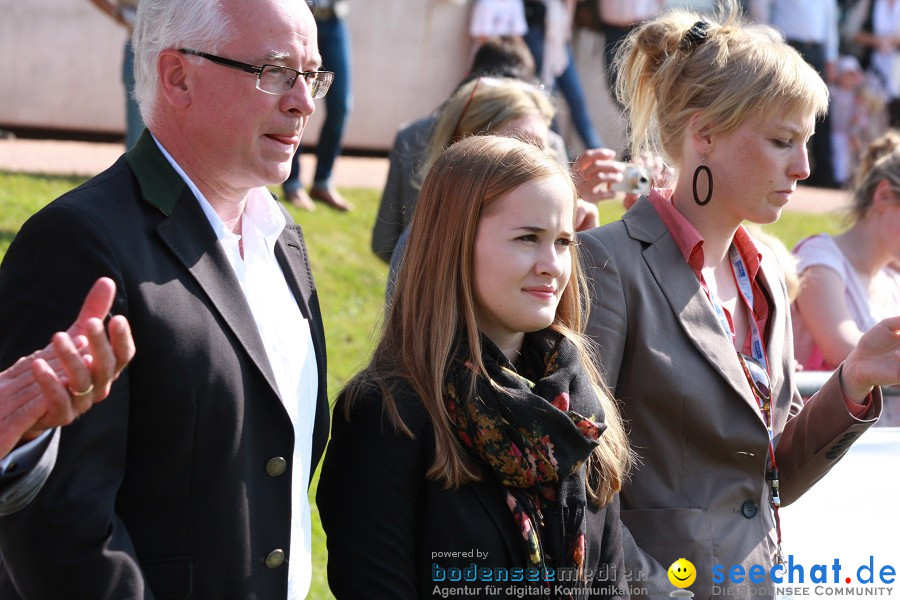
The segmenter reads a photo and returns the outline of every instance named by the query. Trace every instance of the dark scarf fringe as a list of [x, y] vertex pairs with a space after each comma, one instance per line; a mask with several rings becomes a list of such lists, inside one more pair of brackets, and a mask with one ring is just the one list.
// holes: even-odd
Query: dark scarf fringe
[[479, 375], [475, 380], [475, 397], [467, 397], [475, 374], [467, 344], [460, 343], [445, 384], [445, 404], [459, 438], [481, 464], [490, 469], [505, 488], [507, 503], [519, 531], [529, 567], [575, 569], [580, 582], [585, 585], [585, 510], [587, 502], [585, 464], [606, 426], [600, 401], [581, 364], [576, 347], [562, 335], [547, 329], [526, 335], [517, 371], [491, 341], [482, 335], [482, 358], [489, 379]]

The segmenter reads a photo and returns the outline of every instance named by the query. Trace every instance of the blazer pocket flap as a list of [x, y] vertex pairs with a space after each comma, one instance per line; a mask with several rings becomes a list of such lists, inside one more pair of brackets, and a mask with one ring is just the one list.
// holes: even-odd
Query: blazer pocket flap
[[[706, 593], [710, 592], [713, 564], [713, 549], [711, 529], [708, 513], [705, 509], [638, 509], [621, 511], [621, 519], [642, 551], [657, 561], [666, 570], [681, 557], [690, 561], [696, 569], [697, 579], [690, 587], [697, 597], [707, 597]], [[677, 589], [667, 582], [663, 582], [672, 590]], [[626, 554], [626, 564], [632, 562]]]

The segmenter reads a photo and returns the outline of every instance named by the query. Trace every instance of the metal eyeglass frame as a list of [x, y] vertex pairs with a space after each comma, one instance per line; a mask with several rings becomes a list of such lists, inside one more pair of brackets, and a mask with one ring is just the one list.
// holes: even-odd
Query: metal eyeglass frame
[[[261, 92], [272, 95], [282, 95], [293, 88], [298, 78], [302, 75], [313, 99], [321, 98], [326, 95], [333, 81], [334, 72], [328, 71], [310, 71], [304, 72], [280, 65], [268, 64], [257, 66], [222, 57], [204, 52], [181, 47], [178, 51], [184, 54], [201, 57], [220, 65], [250, 73], [256, 74], [256, 88]], [[296, 74], [290, 81], [290, 87], [280, 92], [273, 92], [260, 87], [262, 73], [269, 67], [289, 71]]]

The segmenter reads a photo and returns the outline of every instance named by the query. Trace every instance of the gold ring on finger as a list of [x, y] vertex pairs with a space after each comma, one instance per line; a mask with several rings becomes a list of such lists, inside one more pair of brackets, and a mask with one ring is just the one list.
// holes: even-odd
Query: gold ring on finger
[[80, 398], [88, 395], [92, 393], [94, 389], [93, 383], [91, 383], [88, 388], [83, 391], [77, 392], [71, 389], [72, 388], [67, 386], [68, 393], [74, 398]]

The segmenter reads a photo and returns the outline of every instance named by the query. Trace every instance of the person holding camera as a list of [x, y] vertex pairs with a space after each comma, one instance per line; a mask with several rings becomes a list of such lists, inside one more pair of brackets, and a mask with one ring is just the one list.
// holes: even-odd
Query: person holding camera
[[[722, 0], [718, 15], [707, 17], [676, 9], [638, 26], [627, 38], [618, 55], [620, 101], [628, 108], [633, 154], [654, 150], [678, 170], [673, 188], [643, 195], [621, 220], [578, 236], [593, 294], [587, 333], [599, 344], [598, 364], [620, 403], [640, 465], [621, 491], [625, 565], [640, 580], [631, 597], [663, 598], [674, 589], [666, 573], [675, 560], [686, 557], [700, 573], [711, 573], [714, 565], [770, 568], [783, 560], [779, 508], [796, 500], [835, 465], [855, 439], [878, 420], [883, 407], [879, 385], [896, 383], [900, 372], [900, 316], [884, 320], [869, 329], [824, 386], [804, 406], [795, 384], [790, 310], [783, 273], [772, 251], [749, 235], [742, 223], [774, 223], [810, 169], [806, 145], [819, 115], [828, 109], [827, 84], [771, 26], [741, 23], [737, 0]], [[691, 590], [698, 597], [772, 595], [772, 581], [727, 583], [715, 595], [709, 577], [698, 577]]]

